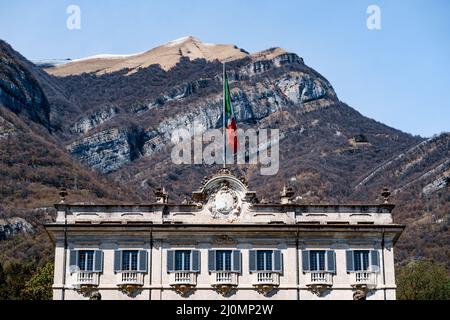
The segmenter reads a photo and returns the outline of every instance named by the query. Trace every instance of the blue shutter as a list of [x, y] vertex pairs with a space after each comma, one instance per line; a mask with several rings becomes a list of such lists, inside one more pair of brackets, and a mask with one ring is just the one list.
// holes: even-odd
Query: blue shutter
[[326, 252], [327, 256], [327, 271], [334, 273], [335, 273], [336, 270], [335, 265], [335, 253], [333, 250], [329, 250]]
[[302, 253], [302, 268], [303, 272], [309, 272], [310, 270], [310, 251], [308, 250], [303, 250]]
[[138, 257], [138, 271], [143, 272], [147, 272], [147, 266], [148, 262], [147, 255], [147, 251], [145, 250], [139, 250]]
[[273, 271], [281, 273], [282, 271], [282, 255], [281, 250], [274, 250], [273, 253], [274, 258]]
[[196, 272], [200, 272], [200, 251], [198, 250], [192, 250], [191, 253], [192, 260], [191, 265], [192, 266], [191, 271]]
[[114, 271], [116, 272], [120, 272], [121, 270], [121, 259], [122, 251], [120, 250], [115, 250], [114, 253]]
[[249, 253], [249, 271], [251, 272], [255, 272], [256, 270], [256, 250], [250, 250]]
[[78, 270], [78, 259], [79, 255], [78, 250], [70, 250], [69, 259], [69, 268], [71, 271]]
[[103, 252], [100, 250], [95, 250], [94, 253], [94, 272], [102, 272], [103, 270]]
[[240, 250], [233, 250], [232, 255], [232, 261], [233, 265], [232, 266], [232, 270], [235, 272], [241, 273], [241, 254]]
[[174, 250], [168, 250], [167, 253], [167, 272], [173, 272], [174, 270], [174, 259], [175, 257]]
[[211, 272], [216, 271], [216, 250], [208, 250], [208, 268], [209, 272]]
[[354, 259], [353, 250], [347, 250], [346, 253], [346, 258], [347, 272], [349, 272], [354, 271]]
[[378, 273], [380, 265], [379, 256], [379, 252], [376, 250], [371, 250], [371, 270]]

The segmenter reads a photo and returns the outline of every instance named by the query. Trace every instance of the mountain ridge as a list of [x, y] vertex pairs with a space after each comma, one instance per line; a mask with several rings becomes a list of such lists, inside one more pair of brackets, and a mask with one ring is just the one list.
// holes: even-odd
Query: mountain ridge
[[[69, 187], [68, 202], [80, 201], [82, 197], [76, 187], [77, 180], [70, 172], [84, 176], [84, 192], [91, 194], [88, 201], [119, 201], [131, 198], [138, 202], [154, 201], [152, 190], [165, 185], [172, 201], [180, 201], [189, 196], [194, 184], [213, 172], [218, 166], [195, 165], [174, 165], [170, 160], [170, 133], [179, 126], [191, 127], [195, 121], [207, 128], [221, 128], [222, 88], [222, 63], [218, 60], [181, 56], [174, 66], [167, 70], [155, 64], [139, 68], [127, 68], [105, 73], [92, 72], [57, 77], [47, 73], [13, 52], [12, 60], [23, 66], [36, 81], [46, 97], [49, 107], [50, 132], [43, 130], [42, 125], [25, 112], [13, 112], [14, 106], [0, 103], [0, 145], [5, 151], [15, 146], [19, 159], [7, 151], [0, 159], [0, 168], [7, 178], [3, 183], [9, 186], [19, 185], [18, 191], [10, 191], [2, 213], [6, 218], [17, 216], [12, 206], [22, 202], [51, 205], [49, 198], [41, 195], [53, 191], [53, 202], [57, 197], [55, 184], [61, 176], [59, 186]], [[397, 203], [394, 213], [394, 221], [408, 225], [398, 244], [398, 264], [404, 263], [413, 257], [428, 257], [444, 263], [450, 271], [447, 251], [434, 249], [450, 243], [448, 235], [449, 190], [448, 183], [449, 134], [443, 134], [431, 140], [416, 137], [368, 118], [339, 100], [330, 82], [318, 72], [305, 64], [301, 57], [278, 48], [273, 48], [254, 54], [241, 52], [242, 58], [227, 61], [233, 107], [240, 128], [279, 128], [282, 135], [280, 146], [280, 169], [276, 176], [260, 176], [258, 166], [237, 166], [233, 168], [236, 173], [245, 176], [262, 201], [278, 201], [278, 192], [286, 182], [292, 186], [300, 203], [379, 202], [381, 189], [388, 185], [392, 190], [392, 201]], [[13, 140], [28, 127], [59, 152], [52, 154], [55, 159], [61, 158], [67, 172], [51, 171], [45, 176], [20, 175], [14, 165], [27, 173], [27, 163], [49, 165], [53, 163], [33, 146], [24, 142], [31, 139], [27, 134], [20, 140]], [[48, 176], [54, 177], [51, 188], [47, 190]], [[181, 46], [177, 41], [170, 49]], [[29, 185], [37, 189], [29, 193]], [[374, 172], [373, 178], [364, 180]], [[117, 195], [112, 191], [120, 187]]]
[[53, 75], [59, 76], [78, 75], [85, 72], [94, 72], [97, 74], [101, 74], [119, 71], [125, 68], [130, 69], [129, 74], [137, 71], [135, 69], [150, 67], [150, 65], [159, 64], [163, 70], [168, 71], [178, 63], [182, 57], [187, 57], [192, 60], [197, 59], [205, 59], [209, 61], [218, 60], [222, 62], [242, 58], [248, 55], [244, 50], [240, 49], [233, 45], [211, 44], [202, 42], [198, 39], [192, 36], [187, 36], [167, 43], [141, 53], [125, 55], [99, 55], [73, 60], [67, 63], [44, 69], [49, 73]]

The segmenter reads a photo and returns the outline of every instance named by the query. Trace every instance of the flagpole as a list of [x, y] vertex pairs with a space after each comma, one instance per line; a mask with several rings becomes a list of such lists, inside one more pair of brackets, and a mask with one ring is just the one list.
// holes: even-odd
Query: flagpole
[[223, 64], [223, 168], [227, 167], [226, 166], [226, 132], [225, 125], [226, 127], [225, 120], [226, 117], [225, 100], [225, 61]]

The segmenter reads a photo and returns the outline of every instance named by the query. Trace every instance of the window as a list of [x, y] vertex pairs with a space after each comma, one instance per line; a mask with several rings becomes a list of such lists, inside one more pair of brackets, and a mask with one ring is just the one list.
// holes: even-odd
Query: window
[[257, 270], [260, 271], [272, 271], [272, 259], [273, 251], [271, 250], [261, 250], [257, 251]]
[[356, 250], [352, 253], [354, 253], [354, 270], [357, 271], [367, 271], [369, 268], [369, 251], [367, 250]]
[[[241, 272], [241, 254], [240, 250], [208, 250], [208, 271], [211, 272], [223, 272], [221, 271]], [[254, 264], [256, 267], [256, 256], [254, 260]], [[195, 253], [195, 249], [193, 252]]]
[[103, 252], [100, 250], [80, 250], [74, 249], [69, 251], [69, 264], [70, 272], [76, 272], [80, 271], [85, 272], [102, 272], [103, 268]]
[[303, 272], [318, 272], [316, 271], [334, 273], [336, 272], [335, 258], [335, 254], [334, 250], [303, 250], [301, 260], [302, 258], [302, 268]]
[[217, 250], [216, 253], [216, 271], [231, 271], [232, 269], [231, 263], [232, 251], [230, 250]]
[[141, 272], [147, 272], [148, 266], [148, 254], [146, 250], [115, 250], [114, 255], [114, 272], [134, 271]]
[[250, 273], [254, 272], [263, 271], [268, 272], [282, 273], [283, 267], [283, 259], [281, 250], [249, 250], [249, 269]]
[[136, 250], [125, 250], [123, 251], [122, 252], [122, 266], [121, 270], [126, 271], [137, 271], [138, 269], [138, 251]]
[[190, 264], [191, 256], [191, 251], [189, 250], [178, 250], [176, 251], [175, 252], [175, 271], [189, 271], [191, 268]]
[[325, 251], [320, 251], [316, 250], [314, 251], [310, 251], [310, 270], [313, 271], [324, 271], [326, 270], [325, 265]]
[[199, 250], [167, 250], [167, 272], [185, 271], [196, 272], [200, 272], [201, 262], [201, 256]]
[[78, 266], [81, 271], [93, 271], [94, 267], [94, 251], [92, 250], [82, 250], [78, 251]]

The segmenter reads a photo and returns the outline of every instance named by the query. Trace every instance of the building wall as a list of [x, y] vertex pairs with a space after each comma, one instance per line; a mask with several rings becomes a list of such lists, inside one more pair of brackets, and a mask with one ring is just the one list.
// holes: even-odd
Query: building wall
[[[212, 244], [211, 238], [201, 238], [193, 242], [194, 238], [186, 242], [186, 238], [178, 239], [157, 238], [150, 241], [147, 237], [141, 238], [135, 236], [119, 237], [110, 236], [106, 237], [98, 237], [90, 235], [80, 235], [69, 240], [68, 249], [64, 258], [64, 248], [62, 239], [57, 240], [55, 254], [54, 299], [89, 299], [73, 289], [73, 282], [76, 274], [70, 274], [69, 259], [69, 249], [102, 249], [104, 261], [98, 289], [103, 299], [127, 300], [192, 299], [256, 299], [260, 300], [271, 299], [306, 300], [325, 299], [352, 299], [354, 290], [350, 285], [352, 274], [346, 272], [346, 249], [377, 249], [380, 254], [380, 269], [377, 275], [377, 284], [376, 289], [369, 292], [366, 298], [372, 300], [395, 299], [395, 287], [394, 260], [392, 243], [386, 243], [383, 251], [379, 239], [356, 239], [339, 240], [332, 236], [328, 238], [311, 241], [299, 241], [297, 250], [296, 239], [288, 238], [255, 238], [237, 237], [235, 244]], [[242, 272], [239, 278], [239, 285], [234, 294], [224, 297], [211, 288], [211, 276], [208, 270], [208, 249], [240, 249], [242, 254]], [[195, 249], [201, 252], [201, 270], [197, 277], [197, 285], [194, 291], [187, 297], [180, 296], [169, 284], [169, 275], [166, 270], [167, 262], [167, 253], [168, 249]], [[277, 290], [267, 297], [257, 292], [252, 284], [253, 277], [249, 270], [249, 249], [281, 249], [283, 259], [283, 271], [280, 277], [280, 284]], [[118, 276], [114, 271], [114, 252], [118, 249], [145, 249], [148, 253], [148, 271], [144, 277], [144, 285], [137, 295], [130, 296], [118, 290], [117, 283]], [[310, 273], [302, 272], [301, 250], [313, 250], [316, 249], [335, 250], [336, 264], [336, 273], [333, 277], [333, 285], [331, 289], [324, 292], [320, 297], [312, 292], [306, 285]]]

